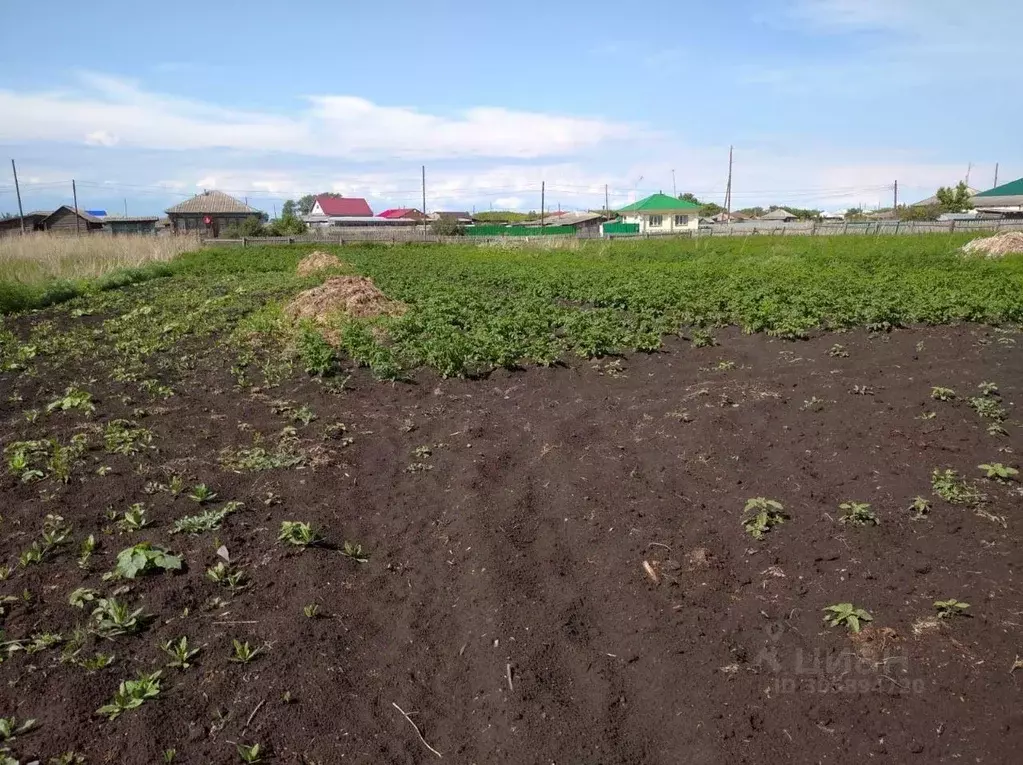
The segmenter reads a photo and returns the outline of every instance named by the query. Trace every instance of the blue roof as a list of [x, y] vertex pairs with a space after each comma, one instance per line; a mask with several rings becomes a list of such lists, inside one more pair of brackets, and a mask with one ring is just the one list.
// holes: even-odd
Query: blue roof
[[84, 212], [89, 215], [96, 217], [105, 217], [107, 214], [106, 210], [85, 210]]

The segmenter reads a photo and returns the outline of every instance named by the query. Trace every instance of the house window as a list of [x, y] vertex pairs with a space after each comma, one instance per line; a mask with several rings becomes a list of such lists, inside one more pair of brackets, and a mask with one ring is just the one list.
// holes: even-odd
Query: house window
[[674, 227], [684, 227], [688, 225], [688, 215], [674, 215]]
[[659, 215], [650, 215], [648, 225], [652, 228], [657, 228], [662, 227], [663, 223], [663, 216]]

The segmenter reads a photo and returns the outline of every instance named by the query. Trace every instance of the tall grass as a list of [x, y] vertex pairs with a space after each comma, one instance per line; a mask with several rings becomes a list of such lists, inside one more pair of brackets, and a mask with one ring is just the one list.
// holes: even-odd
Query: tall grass
[[180, 253], [198, 248], [198, 240], [192, 237], [131, 235], [111, 236], [97, 234], [77, 236], [57, 235], [39, 232], [24, 236], [14, 235], [0, 238], [0, 281], [30, 285], [56, 279], [72, 280], [94, 278], [122, 268], [136, 268], [152, 262], [166, 262]]
[[181, 253], [199, 248], [198, 238], [181, 236], [162, 237], [139, 235], [110, 236], [98, 234], [75, 236], [34, 233], [24, 236], [15, 235], [0, 238], [0, 315], [54, 304], [74, 297], [90, 289], [109, 289], [171, 273], [168, 262]]

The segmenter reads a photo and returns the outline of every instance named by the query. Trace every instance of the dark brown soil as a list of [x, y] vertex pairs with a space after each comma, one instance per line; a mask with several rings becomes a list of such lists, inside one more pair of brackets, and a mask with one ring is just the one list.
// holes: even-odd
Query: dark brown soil
[[[37, 719], [40, 727], [9, 744], [23, 763], [77, 749], [92, 763], [158, 763], [169, 747], [181, 763], [237, 763], [233, 742], [262, 742], [283, 763], [424, 763], [436, 760], [397, 705], [448, 763], [1011, 763], [1023, 752], [1022, 671], [1010, 671], [1023, 649], [1023, 593], [1016, 570], [1023, 560], [1020, 484], [983, 481], [978, 463], [1018, 465], [1023, 439], [1017, 418], [1023, 363], [1019, 336], [969, 326], [829, 335], [798, 343], [720, 331], [720, 346], [699, 349], [675, 340], [661, 353], [493, 375], [486, 381], [440, 380], [423, 375], [416, 384], [380, 384], [358, 372], [341, 395], [303, 378], [257, 394], [234, 389], [227, 362], [193, 378], [141, 421], [156, 434], [154, 453], [131, 459], [93, 451], [68, 486], [0, 479], [2, 561], [12, 566], [52, 512], [73, 523], [76, 541], [93, 532], [102, 543], [89, 572], [77, 568], [73, 547], [0, 583], [0, 595], [33, 594], [32, 604], [12, 603], [2, 623], [8, 641], [44, 631], [68, 633], [89, 615], [67, 604], [68, 593], [81, 585], [111, 591], [100, 578], [121, 548], [146, 539], [185, 555], [186, 572], [139, 578], [122, 597], [158, 617], [142, 635], [88, 644], [117, 658], [95, 674], [60, 661], [60, 648], [14, 654], [0, 666], [0, 714]], [[5, 444], [133, 414], [103, 370], [61, 369], [31, 384], [0, 378], [0, 433]], [[254, 430], [273, 438], [291, 420], [274, 399], [308, 405], [319, 419], [297, 428], [306, 468], [230, 473], [217, 464], [222, 448], [252, 446]], [[93, 715], [123, 679], [164, 666], [160, 642], [183, 635], [203, 651], [188, 671], [165, 669], [162, 695], [110, 723]], [[197, 511], [191, 499], [143, 489], [175, 472], [246, 505], [218, 530], [194, 537], [169, 534], [172, 520]], [[21, 413], [68, 383], [89, 378], [99, 406], [94, 419], [61, 413], [30, 426]], [[931, 386], [951, 387], [965, 400], [983, 380], [998, 383], [1009, 436], [996, 438], [967, 403], [931, 400]], [[933, 496], [930, 473], [938, 467], [958, 469], [989, 495], [982, 515]], [[739, 525], [744, 502], [754, 496], [782, 501], [792, 519], [756, 542]], [[233, 595], [204, 577], [222, 543], [250, 575], [250, 587]], [[822, 623], [823, 607], [849, 601], [874, 615], [872, 630], [856, 638]], [[329, 545], [300, 551], [275, 541], [281, 520], [307, 520], [322, 529]], [[122, 510], [145, 501], [155, 525], [130, 535], [113, 533], [105, 509]], [[881, 526], [857, 529], [838, 523], [840, 502], [870, 502]], [[967, 600], [971, 616], [936, 622], [933, 600]], [[248, 666], [229, 662], [232, 638], [268, 647]], [[369, 550], [369, 563], [355, 563], [337, 550], [348, 539]], [[933, 501], [928, 518], [913, 521], [908, 507], [917, 494]], [[848, 358], [827, 354], [835, 342], [846, 346]], [[309, 603], [320, 604], [319, 619], [302, 615]]]

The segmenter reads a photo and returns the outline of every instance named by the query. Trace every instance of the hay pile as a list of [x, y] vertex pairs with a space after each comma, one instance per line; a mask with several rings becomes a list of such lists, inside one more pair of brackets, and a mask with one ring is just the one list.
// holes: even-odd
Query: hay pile
[[983, 255], [987, 257], [1001, 257], [1007, 254], [1016, 253], [1023, 253], [1023, 232], [1007, 232], [993, 236], [972, 240], [961, 249], [965, 253]]
[[321, 251], [314, 251], [300, 261], [297, 267], [297, 274], [304, 277], [325, 270], [333, 268], [340, 268], [346, 264], [337, 257]]
[[359, 276], [337, 276], [329, 278], [324, 284], [298, 294], [286, 307], [286, 314], [295, 320], [309, 319], [321, 324], [327, 323], [331, 317], [341, 314], [354, 318], [372, 318], [382, 316], [400, 316], [408, 309], [405, 304], [389, 298], [377, 288], [370, 278]]

